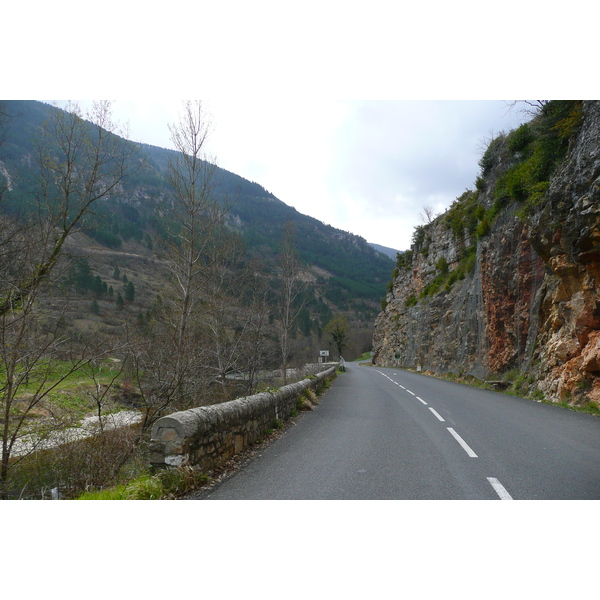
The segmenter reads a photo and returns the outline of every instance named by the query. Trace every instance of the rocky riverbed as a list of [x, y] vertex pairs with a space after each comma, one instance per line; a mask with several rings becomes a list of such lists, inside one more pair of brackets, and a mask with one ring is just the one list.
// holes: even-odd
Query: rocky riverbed
[[[12, 452], [12, 456], [22, 456], [35, 451], [44, 450], [96, 435], [101, 431], [101, 425], [98, 416], [90, 416], [83, 419], [78, 426], [49, 431], [47, 435], [31, 434], [24, 436], [17, 441]], [[102, 415], [102, 428], [106, 431], [132, 425], [141, 421], [142, 415], [137, 411], [121, 411], [113, 414]]]

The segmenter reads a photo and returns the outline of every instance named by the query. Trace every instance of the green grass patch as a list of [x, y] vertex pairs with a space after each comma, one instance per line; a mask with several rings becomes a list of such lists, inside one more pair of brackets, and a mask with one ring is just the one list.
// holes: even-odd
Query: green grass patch
[[446, 261], [438, 261], [437, 268], [440, 273], [436, 278], [423, 288], [418, 299], [414, 296], [409, 296], [405, 302], [406, 307], [415, 306], [418, 301], [431, 296], [435, 296], [443, 290], [448, 292], [455, 283], [465, 278], [467, 274], [472, 275], [475, 269], [476, 263], [476, 246], [472, 245], [464, 251], [463, 255], [457, 266], [451, 272]]
[[[34, 392], [42, 384], [47, 388], [53, 386], [55, 391], [64, 391], [75, 390], [84, 384], [91, 384], [95, 380], [102, 385], [108, 385], [113, 381], [115, 374], [111, 369], [117, 369], [116, 362], [109, 359], [98, 366], [85, 366], [74, 370], [71, 363], [64, 361], [40, 361], [31, 369], [27, 383], [23, 383], [19, 388], [25, 393]], [[0, 384], [5, 383], [6, 379], [5, 375], [0, 373]], [[122, 379], [122, 374], [117, 380]]]
[[146, 473], [135, 478], [127, 483], [96, 491], [86, 492], [80, 496], [78, 500], [157, 500], [177, 497], [190, 492], [210, 480], [208, 476], [191, 467], [179, 467], [173, 469], [169, 468], [161, 470], [155, 474]]
[[405, 305], [406, 307], [410, 307], [415, 306], [418, 302], [418, 298], [414, 295], [410, 295], [405, 301]]
[[[528, 399], [564, 409], [600, 416], [600, 406], [594, 401], [590, 400], [584, 396], [577, 401], [573, 403], [566, 401], [553, 401], [545, 398], [544, 393], [538, 389], [528, 393], [526, 387], [534, 383], [533, 375], [528, 376], [516, 368], [504, 374], [503, 379], [513, 384], [506, 389], [498, 388], [483, 380], [477, 378], [471, 375], [464, 375], [452, 373], [430, 374], [425, 376], [433, 376], [440, 379], [451, 381], [472, 387], [509, 395]], [[410, 368], [405, 370], [412, 372], [417, 372]], [[516, 392], [520, 386], [521, 393]]]
[[600, 407], [595, 402], [587, 400], [581, 401], [577, 403], [571, 403], [566, 401], [554, 402], [544, 399], [542, 401], [543, 403], [578, 412], [600, 416]]

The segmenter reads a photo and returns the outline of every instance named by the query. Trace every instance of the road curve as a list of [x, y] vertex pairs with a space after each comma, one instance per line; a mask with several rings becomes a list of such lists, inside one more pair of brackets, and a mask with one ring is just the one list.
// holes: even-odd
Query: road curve
[[207, 491], [195, 495], [192, 499], [225, 500], [388, 499], [600, 499], [600, 418], [536, 402], [394, 369], [360, 366], [354, 363], [347, 365], [347, 372], [339, 375], [318, 406], [238, 473]]

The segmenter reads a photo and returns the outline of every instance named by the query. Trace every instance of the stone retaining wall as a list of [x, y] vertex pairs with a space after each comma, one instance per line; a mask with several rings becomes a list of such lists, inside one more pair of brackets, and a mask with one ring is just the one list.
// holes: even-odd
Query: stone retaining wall
[[220, 404], [200, 407], [175, 413], [159, 419], [152, 427], [150, 453], [150, 463], [155, 469], [168, 466], [195, 465], [206, 473], [252, 445], [271, 428], [276, 420], [286, 421], [296, 409], [296, 399], [306, 390], [310, 388], [318, 390], [326, 381], [334, 377], [337, 366], [333, 366], [313, 377], [283, 387], [272, 392], [265, 392]]

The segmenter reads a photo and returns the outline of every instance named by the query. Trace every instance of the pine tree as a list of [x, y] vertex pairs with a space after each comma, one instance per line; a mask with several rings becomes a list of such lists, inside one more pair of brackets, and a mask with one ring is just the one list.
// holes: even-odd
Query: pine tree
[[97, 275], [96, 277], [92, 279], [92, 283], [91, 287], [92, 291], [96, 294], [97, 298], [101, 296], [103, 292], [103, 287], [101, 278]]
[[70, 274], [70, 283], [74, 286], [76, 291], [79, 293], [85, 294], [93, 285], [94, 281], [91, 268], [87, 260], [83, 259], [75, 265]]
[[129, 281], [125, 289], [125, 300], [129, 303], [133, 303], [135, 296], [135, 289], [133, 283], [134, 282]]

